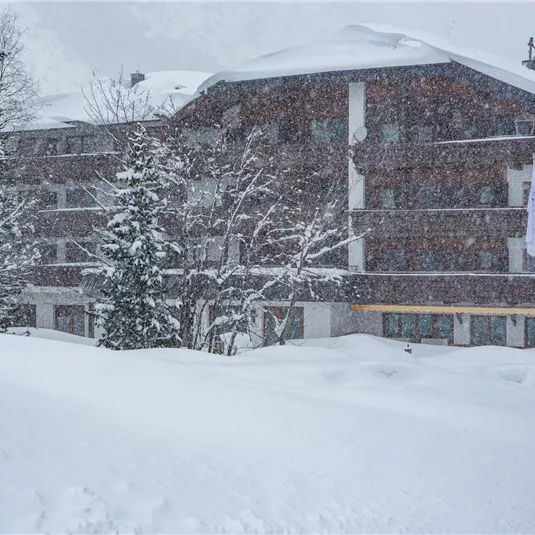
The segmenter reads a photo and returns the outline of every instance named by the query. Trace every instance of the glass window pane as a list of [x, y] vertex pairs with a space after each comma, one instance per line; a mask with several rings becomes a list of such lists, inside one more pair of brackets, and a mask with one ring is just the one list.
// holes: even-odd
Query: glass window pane
[[348, 141], [348, 122], [346, 118], [338, 118], [331, 121], [331, 139], [334, 141]]
[[383, 141], [388, 142], [399, 142], [399, 128], [397, 123], [390, 123], [382, 125], [381, 129], [382, 137]]
[[453, 315], [435, 315], [435, 332], [436, 338], [443, 339], [451, 339], [453, 336]]
[[430, 271], [438, 269], [437, 255], [434, 253], [428, 252], [424, 252], [419, 255], [419, 269], [422, 271]]
[[489, 205], [493, 202], [494, 198], [494, 190], [492, 186], [486, 186], [481, 188], [480, 193], [480, 203], [484, 205]]
[[535, 318], [526, 318], [526, 346], [529, 347], [535, 347]]
[[[286, 339], [290, 340], [295, 339], [302, 339], [302, 328], [301, 330], [303, 315], [303, 309], [293, 309], [288, 320], [289, 323], [287, 331]], [[288, 311], [284, 311], [285, 315]]]
[[77, 208], [96, 207], [97, 203], [91, 193], [81, 188], [72, 188], [67, 190], [66, 195], [66, 204], [68, 208]]
[[471, 321], [471, 333], [472, 345], [489, 345], [489, 318], [486, 316], [472, 316]]
[[330, 135], [329, 122], [328, 120], [311, 120], [311, 133], [313, 141], [320, 141], [325, 142], [330, 141], [331, 137]]
[[416, 326], [417, 316], [414, 314], [402, 314], [400, 318], [401, 328], [401, 338], [408, 338], [412, 340], [416, 340]]
[[394, 338], [399, 337], [398, 324], [399, 326], [399, 314], [391, 313], [385, 313], [384, 316], [384, 337]]
[[420, 208], [434, 208], [439, 207], [440, 202], [439, 195], [439, 189], [434, 186], [420, 186], [418, 193], [418, 202]]
[[406, 264], [406, 259], [404, 251], [388, 251], [383, 254], [382, 263], [382, 271], [404, 271]]
[[419, 141], [431, 141], [433, 138], [433, 128], [430, 126], [420, 126], [419, 129]]
[[506, 346], [506, 317], [502, 316], [490, 316], [490, 323], [491, 329], [490, 336], [491, 338], [490, 343], [493, 345]]
[[493, 260], [494, 256], [492, 252], [488, 251], [480, 251], [479, 254], [479, 265], [480, 269], [491, 269], [493, 264]]
[[418, 332], [421, 338], [431, 338], [433, 335], [433, 327], [432, 316], [429, 314], [419, 314], [418, 317]]
[[383, 189], [381, 192], [381, 208], [388, 209], [393, 209], [396, 207], [395, 198], [395, 190], [393, 189]]

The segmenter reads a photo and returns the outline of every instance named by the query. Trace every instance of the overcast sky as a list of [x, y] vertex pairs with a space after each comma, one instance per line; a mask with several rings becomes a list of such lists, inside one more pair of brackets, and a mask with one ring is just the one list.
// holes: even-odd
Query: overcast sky
[[491, 2], [418, 2], [412, 3], [352, 2], [67, 2], [10, 2], [30, 31], [28, 35], [29, 57], [41, 82], [44, 94], [76, 89], [87, 79], [95, 68], [108, 75], [115, 75], [121, 66], [128, 72], [138, 69], [143, 72], [158, 70], [202, 70], [211, 72], [230, 67], [258, 55], [305, 42], [311, 42], [325, 34], [331, 33], [351, 23], [376, 22], [420, 30], [446, 37], [454, 44], [487, 50], [520, 61], [527, 55], [527, 40], [535, 31], [535, 3]]

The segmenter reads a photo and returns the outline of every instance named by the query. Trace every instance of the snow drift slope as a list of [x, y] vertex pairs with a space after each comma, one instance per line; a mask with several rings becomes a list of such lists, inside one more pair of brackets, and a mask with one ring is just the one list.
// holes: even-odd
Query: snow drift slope
[[165, 350], [115, 353], [100, 349], [55, 341], [0, 335], [0, 532], [69, 532], [73, 533], [146, 532], [528, 532], [535, 531], [535, 466], [533, 458], [535, 403], [535, 388], [501, 380], [439, 369], [435, 353], [432, 368], [394, 346], [366, 337], [354, 337], [340, 348], [287, 347], [258, 350], [228, 360], [188, 351]]

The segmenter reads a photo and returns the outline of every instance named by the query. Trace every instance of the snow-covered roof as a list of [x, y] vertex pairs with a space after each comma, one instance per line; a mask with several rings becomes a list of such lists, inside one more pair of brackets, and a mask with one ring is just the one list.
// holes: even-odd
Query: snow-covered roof
[[421, 32], [394, 28], [386, 25], [370, 24], [358, 24], [348, 26], [330, 37], [310, 44], [286, 49], [256, 58], [245, 63], [232, 70], [218, 73], [207, 80], [199, 87], [200, 92], [222, 80], [230, 82], [337, 71], [447, 63], [454, 61], [513, 86], [535, 94], [535, 72], [513, 62], [490, 53], [454, 46], [444, 39]]
[[[160, 71], [145, 74], [145, 79], [137, 84], [134, 89], [122, 88], [125, 94], [140, 94], [148, 90], [150, 94], [150, 104], [156, 109], [172, 96], [173, 107], [182, 107], [196, 91], [199, 85], [210, 76], [210, 73], [195, 71]], [[87, 104], [84, 95], [90, 95], [90, 89], [89, 85], [78, 90], [41, 97], [42, 108], [36, 121], [29, 125], [29, 129], [71, 128], [70, 122], [92, 122], [86, 110]]]

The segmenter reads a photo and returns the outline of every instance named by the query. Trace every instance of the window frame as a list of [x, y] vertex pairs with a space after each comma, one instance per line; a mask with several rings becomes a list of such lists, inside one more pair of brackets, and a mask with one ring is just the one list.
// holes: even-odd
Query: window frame
[[[401, 316], [415, 316], [415, 336], [408, 339], [413, 343], [421, 343], [422, 339], [433, 340], [447, 340], [449, 345], [453, 345], [454, 335], [454, 321], [453, 314], [438, 314], [416, 313], [383, 313], [383, 337], [391, 339], [407, 339], [407, 337], [402, 335], [402, 331]], [[437, 336], [438, 329], [437, 325], [439, 317], [449, 317], [451, 320], [451, 329], [447, 338]], [[420, 316], [431, 316], [431, 336], [421, 334], [419, 325], [420, 323]], [[387, 336], [386, 329], [387, 320], [393, 316], [397, 316], [397, 332], [396, 336]]]
[[[59, 332], [63, 332], [80, 336], [86, 336], [86, 321], [85, 321], [87, 312], [85, 305], [54, 305], [54, 329]], [[75, 312], [82, 312], [83, 324], [83, 334], [79, 334], [74, 332], [75, 322]], [[69, 329], [65, 331], [59, 328], [59, 324], [60, 314], [61, 311], [66, 311], [69, 315]]]
[[529, 322], [534, 322], [534, 332], [535, 330], [535, 316], [527, 316], [525, 317], [524, 326], [524, 347], [529, 348], [534, 348], [535, 346], [535, 333], [534, 336], [533, 344], [529, 344], [528, 341]]
[[[470, 342], [472, 346], [479, 347], [489, 345], [493, 345], [501, 347], [507, 347], [507, 316], [499, 315], [472, 315], [470, 319]], [[474, 344], [474, 332], [473, 328], [474, 324], [474, 319], [485, 318], [487, 321], [487, 342], [483, 344]], [[505, 322], [505, 335], [504, 344], [497, 344], [493, 343], [492, 338], [492, 319], [503, 319]]]

